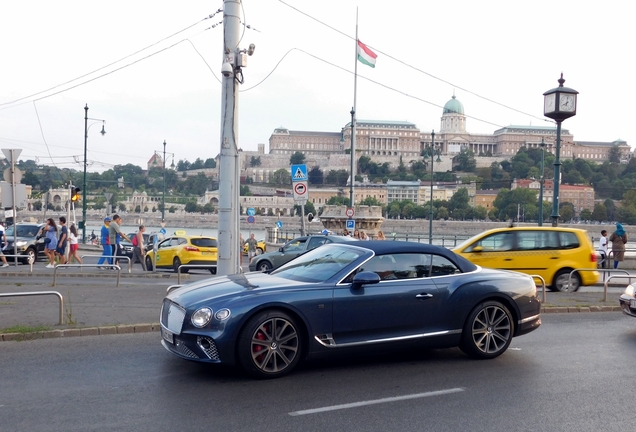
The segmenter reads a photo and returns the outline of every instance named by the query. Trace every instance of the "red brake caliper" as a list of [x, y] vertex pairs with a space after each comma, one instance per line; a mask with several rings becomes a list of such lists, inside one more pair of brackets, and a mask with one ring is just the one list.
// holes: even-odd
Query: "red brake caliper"
[[[266, 340], [266, 336], [263, 332], [259, 330], [256, 335], [256, 339], [261, 340]], [[253, 352], [257, 353], [265, 349], [262, 345], [253, 345]], [[263, 354], [262, 354], [258, 356], [257, 355], [256, 360], [260, 362], [263, 358]], [[269, 330], [266, 326], [266, 330], [269, 331]]]

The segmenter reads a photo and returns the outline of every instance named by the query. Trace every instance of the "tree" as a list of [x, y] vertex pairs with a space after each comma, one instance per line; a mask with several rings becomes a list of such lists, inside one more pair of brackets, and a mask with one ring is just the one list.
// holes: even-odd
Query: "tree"
[[309, 184], [315, 185], [319, 185], [323, 184], [324, 180], [324, 176], [323, 171], [317, 166], [313, 166], [310, 171], [309, 169], [308, 176], [308, 180]]
[[[316, 216], [316, 211], [314, 206], [312, 202], [308, 200], [304, 206], [305, 217], [306, 216], [310, 213], [311, 213]], [[301, 215], [301, 206], [297, 204], [295, 205], [294, 206], [294, 210], [295, 214], [300, 215]]]
[[582, 209], [579, 216], [581, 220], [586, 221], [592, 220], [592, 212], [588, 209]]
[[293, 165], [301, 165], [305, 163], [305, 154], [299, 151], [296, 151], [290, 158], [290, 164]]
[[575, 214], [575, 212], [573, 204], [569, 202], [564, 202], [559, 205], [560, 220], [563, 222], [567, 222], [572, 220]]
[[261, 166], [261, 161], [260, 156], [258, 157], [252, 156], [250, 160], [250, 166], [252, 167]]
[[209, 214], [214, 213], [214, 207], [211, 203], [207, 203], [203, 206], [202, 211], [205, 213]]
[[274, 185], [284, 186], [285, 185], [289, 186], [291, 183], [291, 177], [290, 173], [287, 169], [281, 168], [273, 173], [270, 179], [270, 183]]
[[344, 205], [348, 206], [350, 204], [350, 200], [348, 197], [342, 196], [331, 196], [327, 202], [327, 205]]
[[134, 207], [134, 212], [136, 213], [140, 213], [141, 211], [141, 207], [140, 205], [136, 205], [135, 209]]
[[598, 222], [607, 221], [608, 219], [608, 214], [605, 205], [601, 204], [596, 204], [592, 213], [590, 219]]
[[185, 211], [188, 213], [193, 213], [197, 212], [197, 204], [195, 200], [190, 200], [192, 201], [187, 202], [185, 206]]
[[609, 151], [608, 158], [610, 163], [614, 163], [616, 164], [620, 163], [621, 157], [621, 153], [619, 148], [618, 145], [614, 145]]
[[216, 160], [213, 158], [209, 158], [205, 160], [204, 164], [204, 168], [216, 168]]
[[373, 197], [366, 197], [359, 203], [360, 205], [375, 206], [382, 206], [382, 204], [377, 198]]
[[474, 153], [472, 150], [463, 148], [458, 155], [453, 158], [454, 170], [468, 172], [474, 172], [476, 167], [476, 162]]

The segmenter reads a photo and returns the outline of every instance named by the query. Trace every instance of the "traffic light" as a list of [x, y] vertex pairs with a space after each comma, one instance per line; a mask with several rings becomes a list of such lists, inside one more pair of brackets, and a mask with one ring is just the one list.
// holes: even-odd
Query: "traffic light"
[[80, 193], [81, 189], [78, 187], [74, 187], [76, 188], [72, 188], [71, 195], [71, 201], [74, 202], [79, 201], [81, 198]]

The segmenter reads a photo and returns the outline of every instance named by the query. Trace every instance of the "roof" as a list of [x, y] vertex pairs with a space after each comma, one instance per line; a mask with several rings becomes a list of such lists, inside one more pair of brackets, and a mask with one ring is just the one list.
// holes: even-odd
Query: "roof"
[[455, 95], [453, 95], [451, 99], [445, 105], [443, 109], [443, 114], [454, 113], [460, 114], [464, 115], [464, 108], [462, 103], [458, 100], [457, 100]]
[[[359, 126], [363, 125], [369, 127], [369, 126], [384, 127], [396, 127], [413, 129], [417, 128], [415, 124], [410, 122], [404, 121], [379, 120], [364, 120], [356, 119], [356, 125]], [[351, 128], [351, 122], [348, 122], [345, 126], [345, 128]]]

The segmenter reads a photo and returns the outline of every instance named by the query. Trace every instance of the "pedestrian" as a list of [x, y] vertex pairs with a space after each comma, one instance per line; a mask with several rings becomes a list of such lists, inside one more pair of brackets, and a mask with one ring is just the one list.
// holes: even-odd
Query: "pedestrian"
[[97, 238], [97, 237], [94, 232], [94, 230], [93, 229], [90, 236], [91, 244], [97, 244], [96, 240]]
[[[100, 266], [105, 262], [110, 265], [112, 265], [112, 258], [110, 258], [112, 255], [112, 249], [110, 244], [109, 227], [111, 220], [111, 218], [107, 216], [104, 220], [104, 224], [101, 229], [100, 235], [102, 236], [100, 240], [103, 251], [102, 255], [98, 261], [98, 266]], [[97, 268], [103, 268], [99, 267]]]
[[4, 248], [8, 246], [8, 242], [3, 224], [1, 222], [0, 225], [0, 258], [3, 262], [2, 268], [3, 267], [8, 267], [9, 265], [3, 252]]
[[621, 223], [616, 223], [616, 229], [613, 234], [609, 238], [609, 240], [612, 244], [612, 248], [614, 264], [614, 269], [618, 269], [618, 263], [624, 260], [625, 246], [628, 240], [627, 235]]
[[369, 241], [370, 239], [364, 231], [360, 231], [360, 240], [365, 241]]
[[249, 238], [247, 242], [248, 248], [248, 263], [251, 262], [252, 258], [256, 255], [257, 243], [256, 238], [255, 240], [255, 235], [252, 233]]
[[57, 245], [57, 236], [58, 228], [53, 218], [48, 218], [45, 225], [40, 232], [40, 236], [45, 236], [44, 243], [44, 252], [46, 256], [49, 260], [49, 264], [45, 268], [55, 268], [55, 252]]
[[600, 259], [598, 264], [599, 268], [603, 269], [607, 267], [608, 259], [607, 261], [608, 251], [608, 244], [607, 233], [606, 229], [601, 231], [601, 236], [599, 240], [599, 246], [598, 248], [600, 256]]
[[78, 232], [75, 224], [72, 224], [69, 230], [69, 258], [68, 260], [70, 264], [74, 259], [80, 264], [82, 264], [82, 260], [78, 255], [78, 246], [79, 248], [78, 239]]
[[66, 219], [63, 215], [59, 218], [60, 226], [60, 233], [55, 252], [61, 264], [66, 264], [67, 262], [66, 252], [66, 248], [68, 241], [68, 229], [66, 226]]
[[354, 230], [353, 238], [357, 239], [361, 239], [360, 238], [359, 230], [357, 229]]
[[348, 229], [345, 228], [343, 232], [343, 236], [347, 236], [346, 237], [350, 236], [350, 234], [348, 230]]
[[386, 238], [383, 232], [383, 231], [379, 230], [381, 231], [378, 231], [377, 236], [377, 240], [386, 240]]
[[138, 231], [132, 240], [133, 248], [133, 255], [132, 259], [134, 264], [138, 259], [140, 262], [143, 270], [147, 271], [145, 260], [145, 256], [144, 239], [143, 234], [145, 231], [145, 225], [140, 225]]
[[110, 222], [109, 229], [110, 244], [112, 249], [111, 255], [116, 258], [113, 258], [115, 265], [119, 265], [118, 256], [125, 256], [121, 247], [120, 243], [121, 237], [127, 241], [132, 243], [130, 239], [122, 232], [120, 227], [122, 222], [121, 218], [117, 213], [112, 217], [112, 221]]

